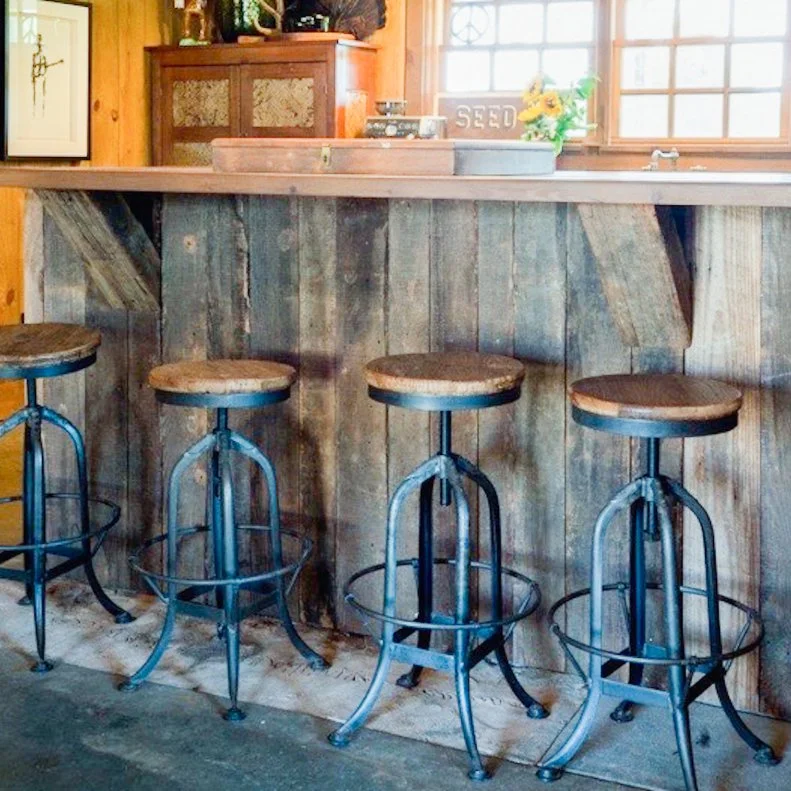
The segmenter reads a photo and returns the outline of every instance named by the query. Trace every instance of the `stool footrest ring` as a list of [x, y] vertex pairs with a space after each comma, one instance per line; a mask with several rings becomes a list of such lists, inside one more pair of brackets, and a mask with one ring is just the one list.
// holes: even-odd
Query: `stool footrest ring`
[[[716, 655], [704, 657], [692, 656], [679, 658], [645, 657], [598, 648], [571, 637], [561, 629], [555, 618], [556, 613], [572, 601], [590, 596], [592, 589], [586, 588], [575, 591], [559, 600], [550, 609], [547, 616], [552, 631], [563, 644], [600, 657], [618, 662], [663, 667], [681, 666], [691, 668], [710, 666], [732, 661], [755, 650], [764, 638], [764, 625], [759, 613], [754, 609], [732, 598], [722, 595], [718, 596], [718, 601], [744, 613], [747, 619], [747, 626], [756, 630], [756, 634], [749, 642], [738, 645], [733, 650]], [[682, 594], [706, 597], [708, 593], [702, 589], [682, 585], [678, 587]], [[602, 586], [604, 592], [625, 591], [629, 589], [629, 585], [625, 583], [613, 583]], [[645, 587], [650, 590], [662, 590], [663, 586], [657, 583], [651, 583]]]
[[[467, 631], [474, 632], [497, 630], [527, 618], [537, 609], [541, 601], [539, 585], [525, 575], [502, 566], [502, 575], [517, 580], [527, 586], [528, 592], [525, 600], [533, 599], [530, 605], [519, 609], [515, 614], [496, 620], [459, 623], [453, 621], [429, 622], [413, 620], [391, 616], [362, 604], [358, 599], [353, 589], [356, 582], [365, 577], [385, 571], [385, 564], [381, 563], [364, 568], [352, 575], [343, 588], [344, 600], [357, 611], [377, 621], [413, 630], [436, 631]], [[417, 567], [418, 560], [414, 558], [396, 560], [396, 567]], [[450, 558], [434, 558], [434, 565], [455, 566], [456, 560]], [[492, 564], [480, 561], [474, 561], [469, 564], [475, 569], [491, 570]]]
[[[301, 543], [301, 550], [297, 560], [278, 569], [272, 569], [264, 572], [230, 578], [188, 578], [156, 572], [142, 566], [142, 557], [152, 548], [168, 540], [168, 533], [157, 536], [143, 543], [129, 558], [130, 567], [140, 574], [162, 599], [167, 598], [157, 583], [172, 584], [185, 587], [203, 587], [208, 590], [219, 587], [242, 586], [257, 582], [266, 581], [297, 574], [304, 565], [312, 550], [312, 541], [307, 537], [291, 531], [280, 529], [280, 537], [293, 539]], [[179, 528], [176, 532], [178, 538], [190, 537], [209, 532], [211, 528], [205, 525], [186, 528]], [[271, 532], [272, 528], [268, 526], [238, 524], [235, 529], [256, 532]]]
[[[120, 507], [107, 499], [94, 497], [89, 497], [87, 502], [91, 505], [100, 505], [110, 509], [110, 518], [99, 527], [91, 531], [73, 536], [46, 541], [41, 543], [0, 545], [0, 552], [12, 552], [16, 553], [36, 551], [48, 553], [70, 545], [87, 541], [96, 541], [89, 555], [94, 556], [105, 539], [107, 534], [118, 522], [121, 514]], [[46, 500], [70, 500], [79, 501], [81, 496], [77, 493], [46, 493]], [[0, 506], [24, 501], [22, 496], [0, 498]]]

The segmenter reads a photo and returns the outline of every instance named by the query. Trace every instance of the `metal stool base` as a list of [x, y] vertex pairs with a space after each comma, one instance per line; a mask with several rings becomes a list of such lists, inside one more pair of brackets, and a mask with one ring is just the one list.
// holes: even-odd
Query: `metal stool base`
[[[22, 371], [0, 368], [0, 378], [26, 378], [27, 404], [0, 424], [0, 438], [19, 427], [24, 426], [24, 454], [23, 495], [0, 498], [0, 504], [21, 503], [23, 515], [22, 543], [0, 546], [0, 578], [24, 582], [25, 593], [18, 603], [23, 606], [32, 606], [36, 638], [37, 661], [30, 669], [36, 673], [47, 673], [54, 667], [46, 658], [46, 585], [53, 580], [79, 567], [83, 567], [92, 591], [103, 608], [120, 624], [130, 623], [134, 618], [110, 599], [98, 581], [93, 566], [93, 559], [110, 530], [120, 519], [120, 508], [108, 500], [88, 497], [87, 463], [84, 441], [78, 429], [62, 415], [38, 403], [34, 375], [56, 376], [82, 369], [95, 362], [95, 355], [78, 361]], [[47, 493], [45, 489], [45, 457], [42, 438], [42, 426], [46, 422], [66, 434], [75, 453], [79, 488], [78, 493]], [[80, 533], [75, 536], [48, 540], [46, 503], [55, 500], [73, 500], [78, 502]], [[91, 506], [105, 507], [109, 513], [98, 528], [92, 530], [90, 520]], [[24, 559], [24, 569], [3, 568], [3, 564], [21, 555]], [[52, 568], [47, 568], [47, 558], [53, 555], [63, 560]]]
[[[398, 486], [389, 504], [386, 539], [385, 563], [366, 568], [352, 576], [344, 588], [345, 599], [352, 606], [383, 624], [378, 663], [366, 694], [347, 721], [327, 737], [335, 747], [346, 747], [354, 734], [364, 725], [382, 692], [392, 661], [413, 665], [396, 683], [403, 688], [416, 688], [424, 667], [454, 674], [461, 727], [470, 761], [469, 779], [482, 782], [491, 776], [484, 766], [477, 747], [470, 694], [470, 670], [492, 653], [511, 690], [524, 706], [529, 717], [539, 719], [548, 715], [546, 709], [521, 686], [506, 656], [505, 647], [507, 636], [504, 627], [528, 616], [540, 604], [540, 592], [534, 582], [514, 571], [502, 568], [500, 509], [495, 486], [474, 464], [451, 452], [451, 413], [443, 410], [440, 417], [440, 452], [419, 467]], [[467, 478], [484, 492], [489, 508], [491, 563], [472, 562], [470, 554], [470, 509], [462, 478]], [[435, 558], [433, 552], [433, 494], [435, 482], [439, 483], [441, 506], [454, 505], [457, 528], [456, 555], [454, 559]], [[416, 490], [420, 490], [419, 558], [399, 560], [396, 555], [398, 526], [406, 498]], [[396, 579], [398, 568], [405, 565], [414, 566], [418, 579], [418, 615], [413, 621], [396, 616]], [[438, 564], [453, 564], [455, 572], [455, 611], [453, 617], [439, 615], [433, 611], [433, 569]], [[470, 571], [473, 567], [488, 570], [491, 582], [492, 618], [486, 622], [473, 622], [470, 615]], [[502, 579], [503, 574], [525, 581], [536, 601], [508, 619], [503, 617]], [[356, 599], [352, 585], [362, 577], [384, 571], [384, 602], [381, 612], [365, 606]], [[453, 654], [430, 650], [432, 631], [445, 631], [453, 633]], [[403, 641], [417, 633], [417, 645], [407, 645]], [[481, 642], [473, 648], [471, 639], [479, 636]], [[381, 393], [371, 394], [380, 401]], [[428, 407], [422, 402], [414, 408]]]
[[[647, 439], [648, 474], [627, 485], [610, 500], [598, 517], [594, 533], [591, 588], [568, 595], [551, 607], [549, 619], [571, 662], [588, 684], [588, 695], [577, 723], [563, 744], [539, 763], [537, 777], [546, 783], [557, 780], [587, 738], [602, 697], [615, 697], [622, 701], [610, 715], [615, 722], [628, 723], [634, 718], [633, 705], [657, 705], [671, 711], [680, 761], [687, 791], [698, 791], [689, 718], [689, 705], [708, 689], [713, 687], [732, 726], [754, 753], [755, 760], [767, 766], [779, 762], [772, 748], [752, 733], [735, 709], [724, 681], [733, 660], [757, 648], [764, 634], [758, 612], [732, 599], [719, 595], [713, 525], [706, 510], [679, 482], [659, 474], [659, 439], [655, 436]], [[680, 504], [694, 515], [702, 531], [706, 579], [705, 591], [680, 585], [670, 501]], [[603, 578], [607, 531], [614, 518], [627, 508], [630, 512], [630, 583], [604, 585]], [[704, 596], [707, 602], [709, 629], [709, 656], [703, 658], [686, 655], [680, 605], [683, 593]], [[603, 593], [615, 590], [629, 594], [629, 605], [623, 604], [629, 630], [629, 647], [621, 653], [603, 649]], [[590, 643], [583, 643], [564, 634], [554, 619], [556, 611], [574, 599], [590, 595]], [[655, 646], [646, 640], [646, 592], [652, 589], [661, 591], [664, 601], [664, 628], [667, 646]], [[719, 609], [721, 601], [747, 613], [747, 621], [731, 651], [723, 651]], [[645, 540], [661, 541], [662, 557], [662, 585], [646, 582]], [[643, 671], [647, 664], [665, 668], [668, 674], [668, 691], [642, 687]], [[570, 646], [590, 654], [587, 678], [570, 650]], [[624, 665], [629, 665], [629, 682], [614, 681], [607, 678]], [[753, 623], [758, 624], [758, 636], [745, 643]], [[704, 674], [693, 683], [694, 673]]]
[[[130, 558], [131, 567], [140, 573], [147, 585], [167, 606], [165, 621], [158, 642], [141, 668], [117, 688], [130, 693], [143, 684], [163, 656], [171, 639], [177, 612], [218, 621], [218, 636], [225, 643], [230, 705], [222, 717], [228, 722], [238, 722], [246, 717], [238, 705], [240, 625], [244, 619], [276, 603], [278, 616], [291, 642], [313, 669], [326, 669], [329, 664], [305, 643], [296, 630], [288, 610], [287, 597], [311, 550], [310, 540], [280, 529], [279, 504], [274, 466], [255, 445], [228, 427], [228, 407], [220, 405], [217, 410], [217, 428], [183, 453], [171, 471], [168, 490], [167, 530], [164, 534], [144, 543]], [[267, 484], [271, 522], [270, 526], [240, 525], [235, 516], [231, 458], [232, 452], [247, 457], [262, 471]], [[180, 483], [185, 472], [205, 454], [210, 454], [210, 481], [206, 499], [209, 525], [186, 528], [178, 528], [178, 506]], [[178, 551], [180, 539], [211, 531], [215, 577], [191, 579], [178, 575]], [[237, 542], [239, 530], [267, 531], [272, 537], [273, 570], [240, 577]], [[167, 545], [166, 569], [161, 573], [144, 568], [141, 557], [150, 549], [163, 543]], [[286, 565], [283, 558], [282, 536], [300, 538], [303, 550], [295, 562]], [[239, 593], [243, 590], [262, 595], [262, 599], [245, 608], [239, 607]], [[214, 593], [215, 605], [199, 603], [192, 600], [207, 593]]]

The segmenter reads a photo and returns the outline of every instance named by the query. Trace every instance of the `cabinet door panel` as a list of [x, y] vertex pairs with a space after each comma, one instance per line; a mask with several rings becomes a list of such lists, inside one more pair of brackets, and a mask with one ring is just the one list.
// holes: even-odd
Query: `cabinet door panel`
[[243, 136], [258, 137], [320, 137], [329, 135], [327, 87], [327, 67], [325, 62], [306, 62], [282, 63], [247, 65], [241, 67], [240, 87], [241, 95], [241, 126]]
[[218, 137], [235, 137], [240, 135], [239, 114], [239, 75], [237, 66], [200, 67], [166, 67], [162, 69], [162, 160], [159, 164], [199, 166], [211, 164], [211, 140]]

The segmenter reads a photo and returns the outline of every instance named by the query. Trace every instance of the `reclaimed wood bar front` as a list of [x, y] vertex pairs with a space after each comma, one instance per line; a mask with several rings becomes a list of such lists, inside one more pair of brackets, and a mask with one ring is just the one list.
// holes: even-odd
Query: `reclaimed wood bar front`
[[[245, 428], [278, 465], [285, 523], [305, 528], [315, 541], [315, 555], [299, 585], [301, 616], [308, 622], [359, 632], [362, 626], [344, 605], [340, 588], [352, 572], [381, 560], [387, 498], [392, 486], [434, 449], [436, 427], [428, 416], [386, 408], [369, 400], [360, 370], [367, 360], [387, 353], [472, 349], [518, 356], [529, 368], [521, 400], [509, 407], [457, 416], [455, 446], [490, 474], [503, 497], [505, 562], [537, 579], [547, 604], [588, 583], [590, 535], [598, 509], [641, 465], [638, 445], [578, 427], [569, 419], [566, 386], [580, 376], [630, 372], [683, 372], [720, 378], [742, 387], [746, 395], [740, 426], [731, 434], [668, 444], [662, 468], [683, 479], [713, 515], [717, 532], [722, 592], [763, 610], [768, 635], [761, 652], [738, 661], [729, 679], [739, 707], [791, 717], [791, 632], [785, 628], [791, 607], [791, 387], [791, 266], [791, 180], [784, 176], [705, 174], [572, 174], [522, 179], [442, 179], [315, 176], [218, 175], [207, 170], [10, 168], [0, 172], [0, 184], [34, 189], [27, 211], [26, 321], [75, 321], [100, 329], [104, 340], [97, 365], [86, 373], [45, 384], [48, 402], [88, 432], [91, 481], [98, 494], [122, 504], [122, 524], [107, 542], [102, 569], [111, 586], [132, 587], [126, 555], [162, 528], [163, 477], [189, 441], [207, 431], [207, 414], [159, 407], [144, 382], [153, 365], [183, 359], [262, 356], [294, 364], [300, 375], [292, 400], [245, 417]], [[514, 661], [554, 670], [568, 669], [562, 652], [542, 622], [521, 624], [514, 641]], [[184, 524], [202, 522], [205, 510], [204, 477], [197, 475], [183, 501]], [[702, 567], [698, 532], [683, 547], [686, 581], [697, 584]], [[583, 636], [586, 614], [582, 608], [569, 611], [571, 634]], [[54, 479], [74, 475], [66, 463], [49, 465]], [[705, 625], [705, 614], [690, 607], [688, 626]], [[450, 531], [440, 532], [438, 553], [450, 549]], [[200, 548], [189, 561], [202, 572]], [[260, 482], [252, 477], [249, 490], [260, 495]], [[725, 621], [732, 639], [739, 625]]]

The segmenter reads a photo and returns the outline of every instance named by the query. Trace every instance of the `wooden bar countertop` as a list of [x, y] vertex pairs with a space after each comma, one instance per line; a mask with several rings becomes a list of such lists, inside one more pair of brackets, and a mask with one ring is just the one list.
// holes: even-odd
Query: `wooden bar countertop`
[[313, 197], [350, 197], [363, 198], [487, 200], [551, 203], [585, 203], [763, 207], [791, 207], [791, 173], [723, 172], [563, 171], [545, 176], [521, 177], [484, 177], [454, 176], [444, 177], [311, 174], [219, 173], [207, 168], [155, 167], [128, 168], [112, 167], [20, 167], [0, 168], [0, 187], [17, 187], [33, 189], [206, 194], [290, 195]]

